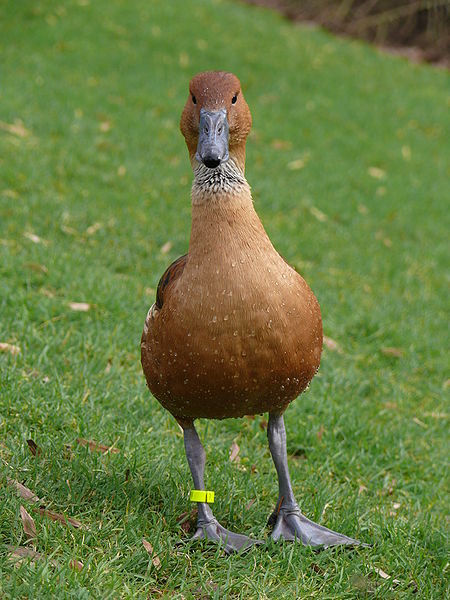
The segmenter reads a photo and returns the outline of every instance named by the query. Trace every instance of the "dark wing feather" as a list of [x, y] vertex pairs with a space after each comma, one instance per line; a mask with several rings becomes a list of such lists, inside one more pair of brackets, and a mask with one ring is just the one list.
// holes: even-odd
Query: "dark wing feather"
[[158, 284], [157, 289], [156, 296], [156, 300], [155, 304], [156, 308], [161, 309], [163, 305], [164, 301], [164, 296], [171, 284], [178, 279], [181, 275], [183, 271], [187, 261], [188, 256], [189, 255], [185, 254], [174, 261], [166, 270], [162, 276]]

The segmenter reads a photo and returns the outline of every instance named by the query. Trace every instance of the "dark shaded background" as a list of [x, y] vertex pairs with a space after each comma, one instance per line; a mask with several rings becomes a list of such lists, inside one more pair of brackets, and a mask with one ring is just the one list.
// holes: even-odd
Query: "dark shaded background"
[[450, 65], [450, 4], [449, 0], [302, 0], [247, 0], [252, 4], [269, 6], [278, 10], [292, 20], [313, 21], [336, 33], [362, 38], [380, 45], [401, 49], [412, 58], [438, 63], [446, 66]]

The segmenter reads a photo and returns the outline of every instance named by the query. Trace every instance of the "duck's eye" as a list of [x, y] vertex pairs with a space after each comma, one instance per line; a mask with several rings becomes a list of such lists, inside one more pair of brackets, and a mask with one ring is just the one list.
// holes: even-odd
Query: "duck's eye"
[[235, 104], [237, 101], [237, 94], [235, 94], [232, 99], [232, 104]]
[[192, 100], [193, 104], [196, 104], [197, 102], [196, 98], [193, 94], [192, 96]]

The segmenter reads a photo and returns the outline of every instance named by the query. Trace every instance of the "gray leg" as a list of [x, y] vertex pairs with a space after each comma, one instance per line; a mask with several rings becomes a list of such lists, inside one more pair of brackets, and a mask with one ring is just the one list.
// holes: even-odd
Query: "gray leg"
[[[247, 549], [252, 545], [261, 543], [260, 541], [252, 539], [244, 535], [234, 533], [222, 527], [215, 518], [211, 509], [207, 503], [197, 503], [198, 507], [198, 517], [197, 530], [192, 539], [206, 539], [222, 543], [225, 551], [230, 554], [230, 553]], [[205, 490], [204, 477], [204, 472], [206, 455], [193, 423], [188, 426], [183, 427], [184, 433], [184, 439], [186, 455], [191, 472], [195, 488], [198, 490]]]
[[268, 433], [269, 446], [278, 476], [279, 486], [279, 495], [276, 509], [269, 519], [269, 523], [275, 525], [271, 536], [275, 541], [281, 538], [287, 540], [298, 540], [305, 545], [326, 547], [338, 545], [360, 545], [360, 542], [315, 523], [309, 520], [301, 513], [293, 493], [288, 469], [286, 445], [286, 436], [283, 415], [269, 414]]

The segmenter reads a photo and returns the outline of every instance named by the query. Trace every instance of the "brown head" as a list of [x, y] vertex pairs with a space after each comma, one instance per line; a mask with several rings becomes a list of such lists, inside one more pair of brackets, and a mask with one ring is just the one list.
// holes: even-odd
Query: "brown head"
[[197, 74], [190, 82], [188, 98], [181, 117], [180, 128], [188, 146], [191, 162], [193, 166], [198, 162], [212, 169], [216, 168], [231, 157], [243, 171], [245, 163], [245, 143], [251, 128], [252, 122], [251, 114], [242, 92], [239, 79], [231, 73], [220, 71], [211, 71]]

